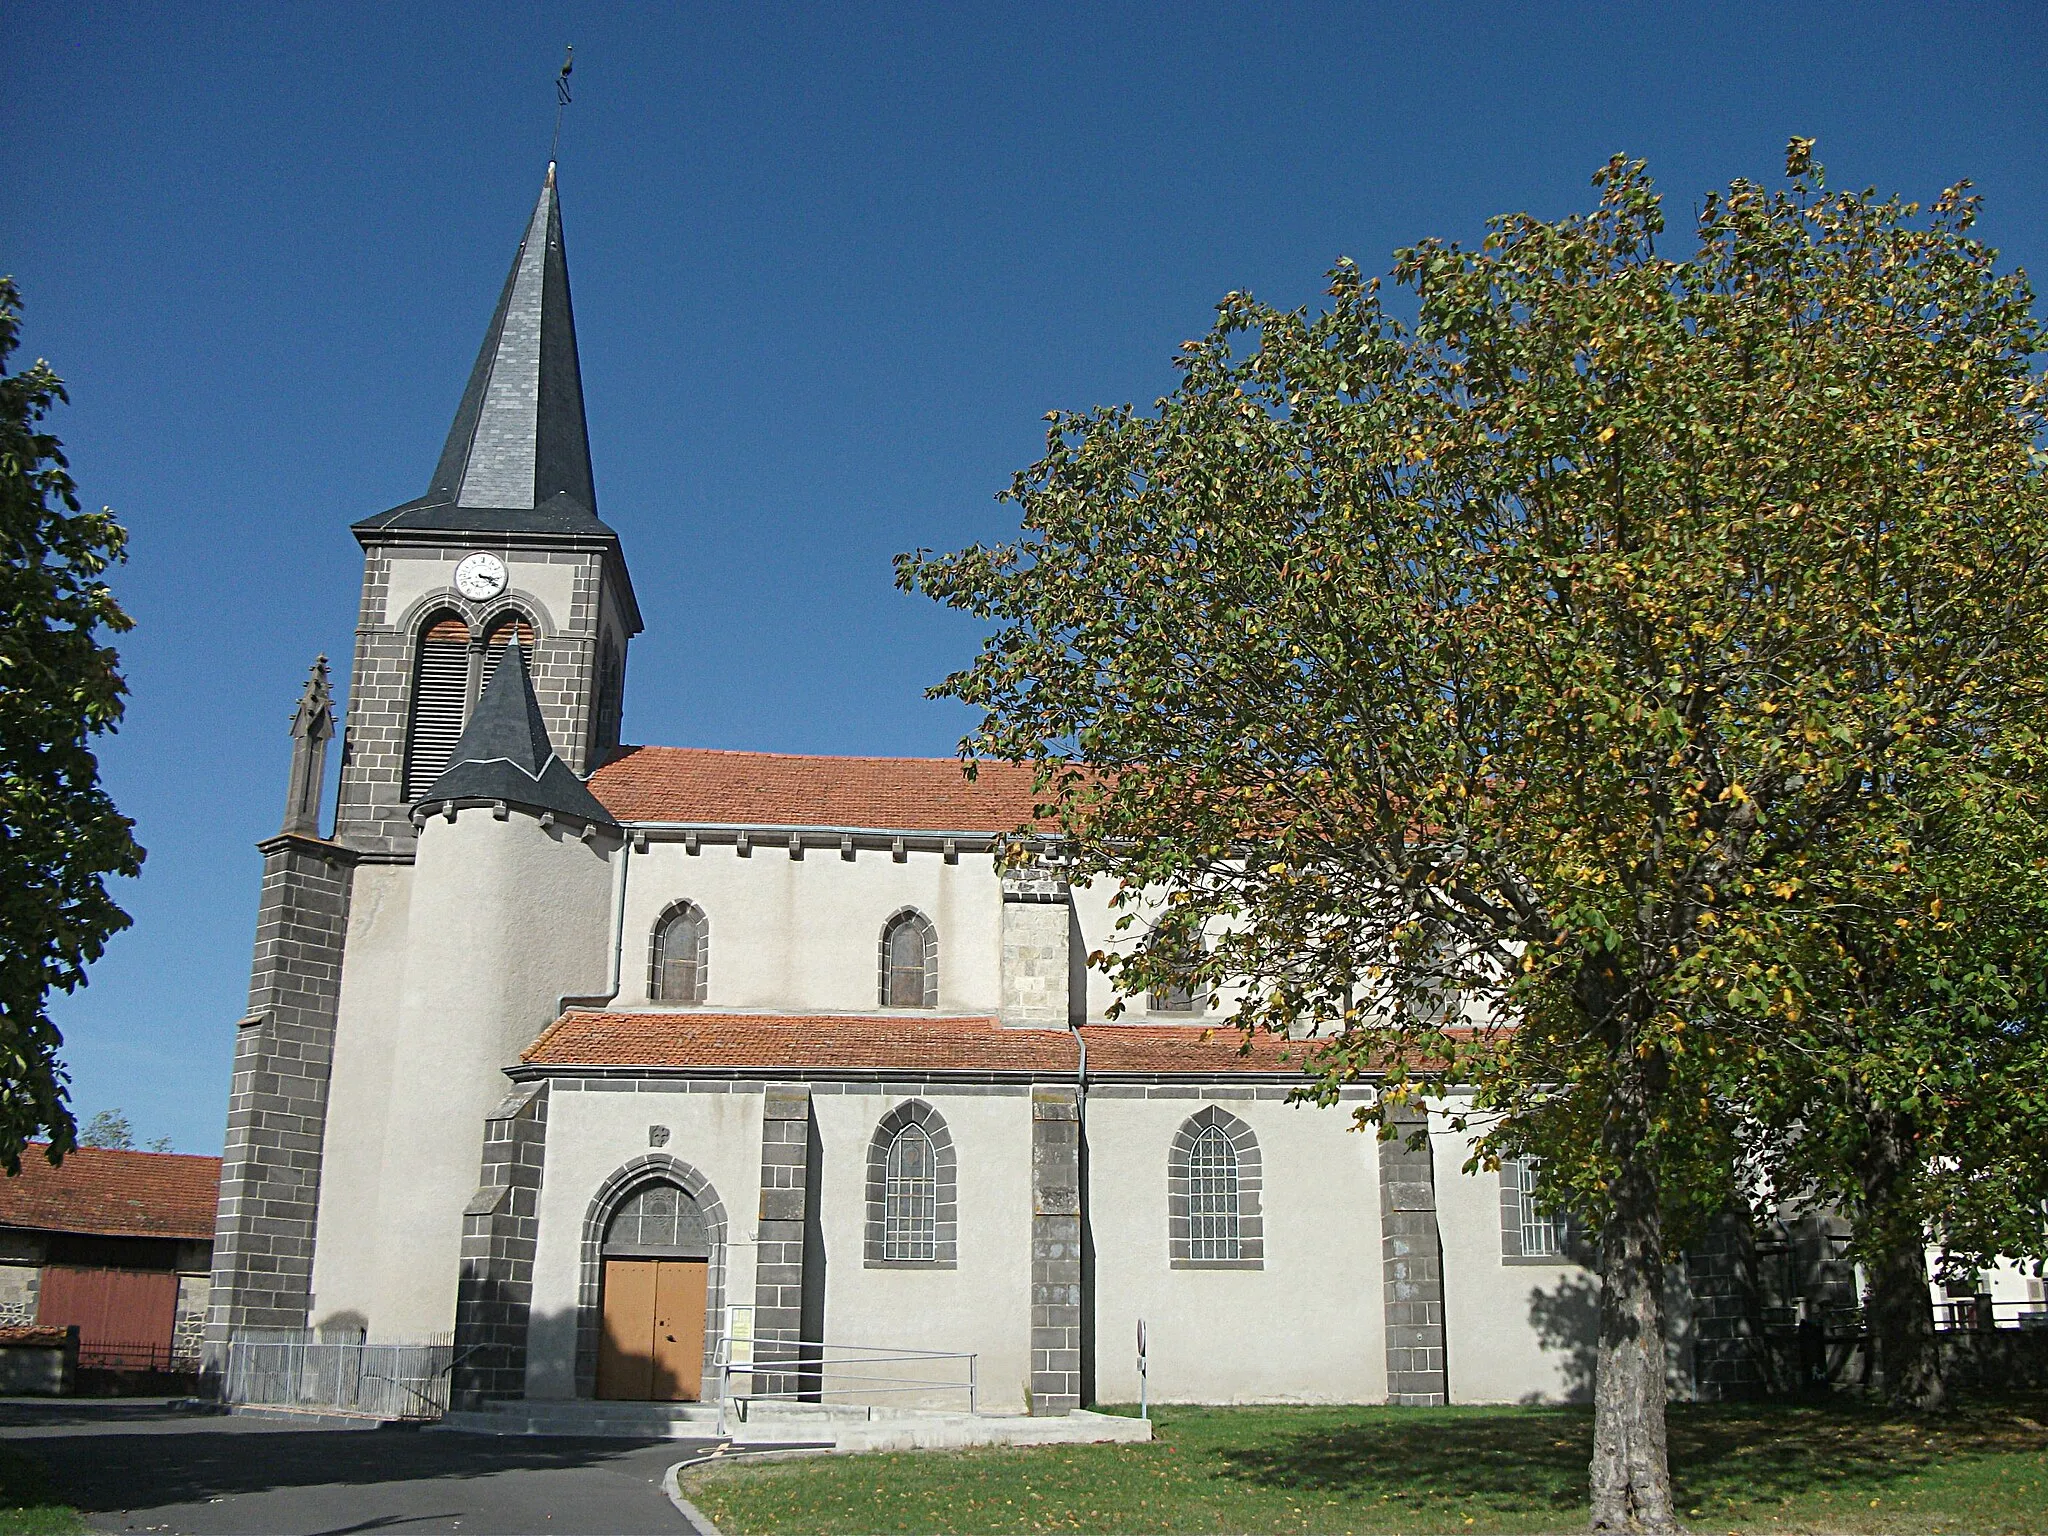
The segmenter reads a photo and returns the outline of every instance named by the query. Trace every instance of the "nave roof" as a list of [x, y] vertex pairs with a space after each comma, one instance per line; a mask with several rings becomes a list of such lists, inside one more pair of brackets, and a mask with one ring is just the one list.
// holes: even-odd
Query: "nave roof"
[[551, 1068], [740, 1069], [830, 1073], [997, 1072], [1072, 1077], [1080, 1066], [1079, 1040], [1086, 1039], [1090, 1079], [1120, 1074], [1299, 1075], [1309, 1043], [1260, 1034], [1246, 1055], [1242, 1036], [1231, 1026], [1092, 1024], [1077, 1032], [1050, 1028], [1005, 1028], [989, 1016], [759, 1014], [691, 1011], [617, 1012], [570, 1010], [545, 1031], [521, 1057], [526, 1066]]
[[930, 832], [1005, 834], [1033, 821], [1032, 771], [1027, 765], [981, 762], [976, 779], [968, 781], [958, 758], [891, 758], [802, 755], [656, 746], [625, 746], [590, 777], [589, 788], [618, 821], [754, 827], [835, 827]]

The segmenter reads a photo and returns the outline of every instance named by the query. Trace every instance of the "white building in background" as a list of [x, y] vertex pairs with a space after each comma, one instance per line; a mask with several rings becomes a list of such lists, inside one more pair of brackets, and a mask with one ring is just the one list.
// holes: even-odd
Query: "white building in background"
[[1000, 847], [1031, 815], [1028, 774], [989, 764], [969, 783], [953, 760], [826, 758], [619, 745], [626, 651], [642, 622], [618, 536], [597, 517], [554, 177], [551, 167], [427, 494], [355, 526], [365, 565], [334, 827], [322, 834], [320, 761], [334, 726], [321, 667], [301, 704], [286, 827], [268, 842], [251, 1003], [239, 1029], [208, 1331], [215, 1348], [240, 1329], [301, 1328], [376, 1342], [455, 1337], [459, 1399], [692, 1398], [715, 1391], [722, 1336], [749, 1332], [757, 1360], [802, 1360], [806, 1343], [973, 1354], [984, 1408], [1045, 1414], [1138, 1396], [1133, 1335], [1147, 1323], [1154, 1400], [1444, 1403], [1560, 1399], [1589, 1385], [1595, 1285], [1532, 1202], [1527, 1169], [1466, 1174], [1468, 1143], [1438, 1120], [1421, 1151], [1351, 1131], [1351, 1109], [1289, 1105], [1300, 1049], [1267, 1038], [1248, 1054], [1180, 997], [1139, 999], [1113, 1024], [1106, 981], [1082, 957], [1113, 939], [1106, 897], [1040, 868], [1000, 873]]

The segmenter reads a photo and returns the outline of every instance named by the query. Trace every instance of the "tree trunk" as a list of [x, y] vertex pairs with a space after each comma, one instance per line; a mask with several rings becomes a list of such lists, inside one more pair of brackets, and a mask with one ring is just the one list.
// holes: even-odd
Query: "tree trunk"
[[1859, 1233], [1868, 1275], [1867, 1316], [1888, 1402], [1926, 1412], [1942, 1408], [1947, 1400], [1935, 1331], [1923, 1228], [1908, 1196], [1914, 1180], [1918, 1155], [1914, 1127], [1904, 1117], [1880, 1112], [1870, 1115], [1870, 1132], [1859, 1173], [1864, 1200]]
[[1642, 1149], [1640, 1106], [1615, 1110], [1607, 1140], [1619, 1167], [1600, 1241], [1601, 1305], [1595, 1384], [1594, 1443], [1591, 1465], [1591, 1530], [1617, 1532], [1667, 1532], [1677, 1530], [1667, 1446], [1661, 1225], [1657, 1184]]

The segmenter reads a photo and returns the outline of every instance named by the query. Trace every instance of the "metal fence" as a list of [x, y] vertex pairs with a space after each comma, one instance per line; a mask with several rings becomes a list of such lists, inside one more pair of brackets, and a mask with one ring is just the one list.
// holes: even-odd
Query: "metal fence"
[[79, 1367], [129, 1371], [196, 1372], [200, 1364], [197, 1351], [177, 1341], [125, 1341], [97, 1339], [81, 1343], [78, 1358]]
[[375, 1344], [321, 1341], [312, 1337], [236, 1337], [228, 1345], [222, 1388], [223, 1399], [238, 1404], [341, 1411], [390, 1420], [435, 1420], [447, 1413], [453, 1355], [452, 1344]]

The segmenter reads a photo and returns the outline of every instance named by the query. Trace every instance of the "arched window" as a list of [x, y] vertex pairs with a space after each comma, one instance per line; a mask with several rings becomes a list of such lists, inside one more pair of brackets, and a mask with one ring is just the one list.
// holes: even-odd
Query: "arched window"
[[936, 1007], [938, 1003], [938, 953], [936, 929], [926, 917], [911, 908], [896, 913], [884, 927], [880, 942], [880, 1004], [884, 1007]]
[[937, 1188], [936, 1157], [929, 1135], [918, 1125], [908, 1125], [898, 1132], [889, 1146], [885, 1166], [885, 1187], [883, 1257], [889, 1261], [928, 1262], [935, 1257]]
[[1169, 1155], [1168, 1215], [1170, 1262], [1176, 1268], [1260, 1268], [1263, 1264], [1263, 1220], [1261, 1208], [1261, 1156], [1249, 1126], [1212, 1104], [1189, 1118], [1176, 1134]]
[[664, 1180], [643, 1185], [618, 1206], [606, 1228], [602, 1250], [605, 1257], [654, 1257], [709, 1258], [711, 1232], [699, 1205], [681, 1188]]
[[520, 614], [511, 611], [495, 619], [486, 635], [480, 689], [488, 687], [502, 658], [504, 648], [515, 641], [519, 645], [530, 668], [533, 658], [535, 635], [531, 624]]
[[416, 651], [405, 775], [405, 798], [410, 802], [422, 797], [444, 771], [463, 728], [469, 670], [469, 628], [462, 618], [444, 613], [428, 621], [421, 632]]
[[883, 1116], [869, 1145], [865, 1258], [867, 1267], [953, 1268], [957, 1260], [957, 1193], [955, 1149], [943, 1118], [927, 1103], [912, 1099]]
[[648, 994], [651, 1001], [693, 1004], [705, 1001], [708, 976], [708, 918], [694, 903], [683, 901], [668, 909], [655, 928], [651, 949]]
[[[1183, 979], [1176, 979], [1165, 987], [1149, 992], [1146, 1011], [1150, 1014], [1198, 1015], [1206, 1012], [1207, 989], [1198, 992]], [[1184, 946], [1167, 947], [1162, 941], [1161, 948], [1178, 966], [1191, 964], [1200, 956], [1188, 954]]]
[[1238, 1159], [1228, 1137], [1214, 1125], [1197, 1135], [1189, 1154], [1188, 1175], [1189, 1256], [1196, 1260], [1234, 1260], [1240, 1256]]

